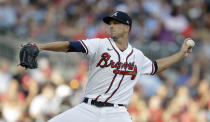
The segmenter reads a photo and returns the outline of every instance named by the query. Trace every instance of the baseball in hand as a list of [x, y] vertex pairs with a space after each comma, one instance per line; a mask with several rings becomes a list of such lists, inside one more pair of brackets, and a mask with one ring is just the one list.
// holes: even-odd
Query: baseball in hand
[[191, 47], [194, 47], [195, 43], [194, 41], [190, 39], [191, 40], [187, 40], [186, 44]]

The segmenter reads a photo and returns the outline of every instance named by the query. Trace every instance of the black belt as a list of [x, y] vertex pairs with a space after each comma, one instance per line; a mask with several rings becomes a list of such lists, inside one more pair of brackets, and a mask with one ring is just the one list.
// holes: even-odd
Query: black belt
[[[91, 100], [91, 105], [93, 105], [99, 107], [113, 107], [114, 105], [115, 104], [104, 102], [93, 100]], [[88, 99], [90, 98], [84, 98], [83, 102], [86, 103], [88, 103]], [[126, 105], [120, 104], [117, 105], [120, 106], [124, 106]]]

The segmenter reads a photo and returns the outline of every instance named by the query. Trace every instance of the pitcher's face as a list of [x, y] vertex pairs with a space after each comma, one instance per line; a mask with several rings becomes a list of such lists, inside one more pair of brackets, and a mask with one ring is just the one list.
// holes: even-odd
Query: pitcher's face
[[122, 37], [125, 33], [129, 33], [129, 26], [121, 23], [115, 20], [111, 20], [109, 25], [110, 29], [110, 32], [111, 38], [117, 38]]

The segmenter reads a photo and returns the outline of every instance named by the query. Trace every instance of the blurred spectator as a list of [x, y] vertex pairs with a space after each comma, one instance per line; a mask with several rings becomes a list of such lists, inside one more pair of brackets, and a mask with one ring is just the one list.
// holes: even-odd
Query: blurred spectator
[[200, 102], [200, 107], [204, 108], [205, 107], [207, 106], [210, 95], [209, 97], [209, 90], [210, 86], [209, 88], [209, 82], [205, 79], [203, 80], [201, 80], [199, 84], [197, 89], [198, 91], [199, 98]]
[[181, 13], [180, 14], [180, 10], [178, 6], [172, 6], [172, 10], [170, 14], [171, 15], [169, 15], [165, 18], [161, 18], [163, 19], [163, 23], [164, 23], [167, 30], [177, 33], [182, 33], [187, 28], [188, 24], [188, 22], [185, 16]]
[[88, 61], [87, 60], [83, 60], [79, 62], [78, 65], [78, 70], [76, 71], [74, 77], [73, 75], [73, 79], [78, 81], [82, 86], [82, 88], [84, 88], [88, 79]]
[[148, 39], [148, 40], [153, 38], [156, 30], [157, 30], [160, 25], [160, 22], [155, 16], [151, 15], [147, 15], [149, 16], [145, 19], [144, 23], [145, 29], [144, 27], [146, 35], [146, 39]]
[[51, 81], [52, 68], [51, 67], [48, 59], [46, 58], [40, 58], [38, 61], [39, 68], [36, 70], [32, 70], [30, 75], [39, 82], [41, 83], [39, 84], [45, 84], [43, 83]]
[[29, 108], [31, 103], [35, 96], [36, 97], [39, 93], [40, 87], [38, 83], [35, 79], [31, 78], [31, 80], [30, 78], [28, 82], [30, 83], [27, 83], [27, 90], [28, 94], [27, 94], [25, 102], [25, 107], [26, 105], [27, 109]]
[[46, 119], [46, 117], [50, 117], [50, 118], [57, 114], [58, 114], [59, 110], [60, 110], [59, 107], [60, 101], [56, 98], [55, 93], [55, 86], [52, 84], [48, 84], [50, 83], [46, 84], [45, 84], [42, 89], [41, 94], [40, 94], [33, 99], [31, 103], [29, 111], [30, 111], [30, 115], [34, 118], [36, 119], [40, 119], [41, 118]]
[[6, 121], [10, 121], [12, 122], [21, 120], [23, 116], [24, 106], [24, 102], [25, 98], [23, 94], [19, 91], [18, 90], [19, 85], [18, 84], [17, 80], [13, 79], [10, 82], [8, 89], [8, 91], [4, 94], [1, 96], [2, 109], [2, 113], [3, 117]]
[[138, 96], [139, 93], [135, 92], [134, 93], [131, 100], [129, 105], [128, 106], [128, 111], [131, 115], [132, 116], [132, 120], [135, 122], [142, 121], [148, 121], [148, 116], [149, 118], [148, 110], [146, 109], [148, 109], [146, 104], [145, 101]]
[[190, 76], [188, 69], [189, 71], [188, 67], [187, 67], [184, 65], [180, 65], [179, 68], [176, 80], [175, 85], [175, 87], [179, 87], [185, 85], [186, 85], [190, 82], [189, 81], [191, 74]]
[[150, 97], [156, 94], [156, 93], [158, 89], [161, 85], [162, 83], [159, 77], [157, 76], [141, 76], [139, 83], [141, 84], [146, 94], [144, 95], [149, 98]]
[[6, 92], [8, 88], [8, 85], [10, 81], [12, 76], [9, 70], [10, 70], [9, 67], [10, 69], [10, 64], [9, 60], [5, 59], [1, 59], [0, 62], [0, 85], [1, 83], [0, 88], [0, 94]]
[[167, 30], [164, 24], [162, 23], [160, 23], [159, 27], [157, 29], [154, 33], [153, 39], [156, 40], [162, 44], [169, 44], [175, 42], [175, 38], [172, 32], [172, 31]]
[[149, 121], [154, 122], [162, 122], [162, 117], [163, 111], [161, 105], [162, 101], [161, 100], [158, 96], [155, 96], [151, 97], [151, 98], [149, 102], [149, 109], [148, 107], [149, 111]]
[[14, 7], [12, 6], [11, 5], [9, 0], [0, 0], [0, 34], [3, 33], [5, 33], [9, 31], [13, 31], [12, 30], [16, 23], [16, 12]]
[[69, 107], [73, 107], [70, 101], [71, 101], [70, 95], [71, 97], [73, 94], [73, 90], [67, 85], [64, 84], [59, 86], [56, 88], [56, 95], [61, 101], [59, 108], [60, 108], [59, 114], [60, 113], [61, 113], [69, 109]]

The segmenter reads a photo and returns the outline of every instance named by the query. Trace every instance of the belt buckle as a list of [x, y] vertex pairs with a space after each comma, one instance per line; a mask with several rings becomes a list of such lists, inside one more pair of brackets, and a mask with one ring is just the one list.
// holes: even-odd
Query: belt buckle
[[97, 101], [93, 100], [91, 101], [91, 105], [92, 105], [96, 106], [96, 102]]
[[105, 107], [105, 103], [100, 101], [95, 102], [97, 103], [96, 106], [101, 107]]

